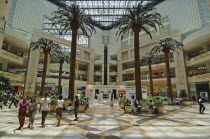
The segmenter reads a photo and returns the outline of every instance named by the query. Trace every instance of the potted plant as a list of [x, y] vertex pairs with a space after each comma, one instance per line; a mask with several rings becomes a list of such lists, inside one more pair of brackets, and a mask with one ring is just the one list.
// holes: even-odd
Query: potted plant
[[162, 98], [163, 102], [163, 105], [169, 105], [171, 103], [169, 102], [170, 98], [168, 97], [164, 97]]
[[163, 99], [159, 96], [148, 96], [147, 98], [147, 102], [148, 101], [152, 100], [154, 104], [155, 108], [156, 110], [157, 108], [158, 113], [161, 114], [163, 113], [164, 106], [163, 105]]
[[57, 100], [58, 99], [56, 95], [52, 95], [51, 97], [50, 95], [50, 101], [51, 101], [50, 105], [50, 109], [53, 113], [55, 105]]
[[182, 97], [183, 105], [187, 105], [187, 103], [188, 99], [186, 97]]
[[125, 99], [124, 110], [125, 112], [129, 112], [131, 107], [131, 100], [129, 99]]
[[127, 98], [120, 98], [120, 100], [119, 104], [120, 108], [123, 108], [124, 110], [126, 99]]
[[85, 109], [84, 105], [85, 101], [86, 101], [84, 96], [80, 98], [82, 99], [79, 100], [79, 107], [78, 112], [84, 112], [84, 107]]
[[160, 98], [159, 100], [155, 100], [154, 103], [155, 107], [157, 110], [159, 114], [163, 114], [164, 106], [163, 107], [163, 102]]

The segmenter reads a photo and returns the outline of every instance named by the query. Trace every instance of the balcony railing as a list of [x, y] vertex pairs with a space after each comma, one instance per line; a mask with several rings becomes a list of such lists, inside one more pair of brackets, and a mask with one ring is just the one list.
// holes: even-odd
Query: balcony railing
[[[152, 79], [157, 79], [166, 78], [166, 76], [164, 75], [154, 75], [153, 74]], [[150, 79], [150, 77], [146, 75], [142, 76], [141, 77], [142, 80], [146, 80]], [[124, 81], [129, 81], [136, 80], [134, 78], [130, 78], [128, 79], [124, 79]], [[170, 78], [175, 78], [176, 77], [174, 73], [171, 73]]]
[[[57, 75], [46, 75], [46, 78], [52, 78], [57, 79], [60, 77]], [[75, 77], [75, 80], [83, 81], [87, 81], [87, 78]], [[62, 79], [69, 79], [69, 76], [65, 75], [64, 76], [63, 74]], [[43, 74], [39, 73], [38, 72], [37, 77], [42, 77], [42, 75]]]
[[189, 74], [188, 72], [188, 77], [191, 77], [204, 74], [209, 73], [210, 73], [210, 69], [206, 69], [201, 71], [195, 72], [197, 71], [191, 71]]
[[5, 49], [7, 48], [2, 47], [2, 49], [17, 56], [19, 57], [23, 57], [23, 54], [25, 53], [21, 52], [16, 52], [9, 50]]
[[189, 60], [193, 58], [203, 54], [210, 51], [210, 48], [209, 50], [196, 52], [194, 53], [188, 54], [188, 56]]
[[14, 74], [22, 75], [26, 75], [26, 71], [14, 71], [1, 69], [0, 70], [1, 71]]

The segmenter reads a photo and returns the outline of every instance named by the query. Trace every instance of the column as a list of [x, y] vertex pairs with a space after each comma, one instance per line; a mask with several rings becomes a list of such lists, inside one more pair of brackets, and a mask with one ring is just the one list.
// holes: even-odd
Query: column
[[88, 75], [87, 80], [88, 84], [93, 85], [94, 83], [94, 56], [95, 56], [93, 51], [95, 50], [91, 50], [90, 57], [90, 62], [88, 66], [88, 73], [87, 77]]
[[[183, 51], [178, 50], [179, 52], [180, 53], [176, 53], [176, 52], [173, 54], [175, 67], [176, 81], [176, 88], [178, 96], [181, 90], [185, 90], [187, 94], [188, 98], [189, 96], [188, 85], [186, 71], [186, 66], [184, 60], [185, 60], [184, 56]], [[180, 35], [176, 35], [178, 36], [174, 36], [173, 39], [178, 40], [176, 41], [182, 42], [181, 37]]]
[[[25, 82], [24, 95], [31, 96], [33, 96], [35, 93], [36, 86], [37, 80], [37, 74], [39, 63], [40, 52], [37, 50], [32, 51], [31, 49], [29, 56], [29, 59], [27, 69], [26, 78]], [[32, 42], [34, 42], [40, 39], [41, 37], [39, 35], [35, 35], [35, 33], [32, 37]]]
[[122, 61], [121, 63], [122, 59], [122, 55], [120, 51], [118, 51], [117, 54], [117, 71], [118, 69], [117, 76], [117, 81], [118, 85], [122, 85]]

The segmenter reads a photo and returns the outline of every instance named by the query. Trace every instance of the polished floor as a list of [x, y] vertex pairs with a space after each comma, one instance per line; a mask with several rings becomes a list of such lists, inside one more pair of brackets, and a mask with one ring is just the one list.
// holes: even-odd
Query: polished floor
[[73, 114], [64, 113], [64, 116], [60, 127], [56, 127], [56, 121], [54, 113], [49, 114], [47, 118], [47, 128], [41, 128], [41, 117], [40, 113], [37, 113], [35, 121], [35, 128], [32, 130], [27, 127], [28, 122], [26, 121], [25, 125], [25, 129], [22, 131], [17, 131], [14, 134], [13, 130], [18, 127], [18, 123], [16, 113], [13, 105], [13, 109], [3, 108], [3, 110], [0, 110], [0, 139], [26, 139], [35, 138], [37, 139], [42, 138], [49, 139], [53, 138], [57, 139], [101, 139], [116, 139], [120, 138], [127, 139], [174, 139], [178, 138], [183, 139], [210, 139], [210, 104], [205, 104], [206, 108], [205, 114], [198, 114], [198, 105], [193, 105], [184, 107], [176, 106], [165, 106], [165, 114], [161, 115], [156, 115], [146, 114], [136, 115], [124, 114], [123, 110], [116, 106], [110, 108], [110, 105], [96, 104], [85, 114], [79, 113], [79, 121], [71, 121], [75, 118]]

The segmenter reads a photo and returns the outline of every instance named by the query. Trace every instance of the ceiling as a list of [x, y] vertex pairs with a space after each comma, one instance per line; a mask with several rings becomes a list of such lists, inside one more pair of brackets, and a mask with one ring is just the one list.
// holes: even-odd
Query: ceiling
[[98, 27], [103, 30], [109, 30], [113, 28], [114, 23], [122, 17], [122, 15], [126, 14], [127, 10], [125, 9], [131, 8], [136, 5], [138, 4], [138, 2], [142, 1], [146, 4], [152, 4], [156, 5], [165, 0], [47, 0], [59, 6], [62, 5], [69, 5], [73, 3], [75, 3], [80, 6], [80, 8], [84, 10], [86, 14], [91, 16], [94, 21], [94, 25]]

